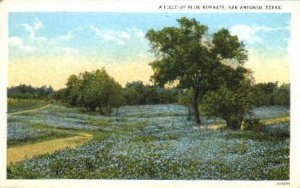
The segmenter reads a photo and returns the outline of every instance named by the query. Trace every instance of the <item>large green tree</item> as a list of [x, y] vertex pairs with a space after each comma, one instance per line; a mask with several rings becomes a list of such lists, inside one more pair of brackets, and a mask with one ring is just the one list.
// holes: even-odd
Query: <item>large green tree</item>
[[161, 30], [156, 31], [152, 29], [148, 31], [146, 36], [150, 42], [151, 48], [157, 59], [150, 64], [154, 72], [152, 79], [155, 83], [163, 86], [166, 84], [178, 83], [178, 87], [184, 89], [191, 89], [193, 93], [192, 105], [194, 110], [197, 123], [201, 124], [199, 111], [198, 107], [200, 102], [199, 100], [203, 95], [209, 91], [218, 89], [224, 81], [222, 75], [218, 75], [218, 68], [224, 66], [225, 61], [231, 64], [242, 64], [247, 58], [247, 53], [242, 42], [240, 42], [237, 36], [231, 35], [229, 31], [223, 28], [211, 35], [208, 32], [208, 27], [193, 19], [188, 19], [184, 17], [177, 20], [180, 26], [176, 27], [166, 27]]
[[122, 88], [112, 77], [108, 75], [104, 68], [100, 70], [96, 70], [96, 71], [80, 73], [79, 75], [72, 75], [68, 78], [67, 87], [67, 94], [68, 100], [71, 105], [78, 105], [84, 107], [89, 111], [96, 111], [96, 108], [98, 108], [101, 114], [109, 114], [113, 107], [119, 107], [124, 101], [123, 97]]

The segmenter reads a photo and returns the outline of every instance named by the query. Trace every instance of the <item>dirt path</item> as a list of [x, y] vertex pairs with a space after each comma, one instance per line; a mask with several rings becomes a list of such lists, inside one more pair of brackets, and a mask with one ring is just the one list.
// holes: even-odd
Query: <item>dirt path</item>
[[260, 121], [265, 125], [270, 125], [276, 123], [288, 122], [290, 121], [290, 117], [288, 116], [285, 117], [275, 118], [274, 118], [262, 120]]
[[[276, 118], [265, 119], [261, 120], [261, 123], [266, 126], [271, 125], [277, 123], [281, 123], [290, 121], [290, 117], [288, 116], [284, 117]], [[218, 129], [222, 127], [226, 127], [226, 125], [224, 124], [211, 124], [213, 125], [203, 126], [195, 126], [192, 128], [197, 129], [207, 129], [214, 130]]]
[[7, 115], [8, 117], [12, 115], [16, 115], [24, 113], [28, 113], [29, 111], [29, 113], [38, 112], [38, 111], [49, 107], [51, 104], [49, 104], [36, 108], [22, 111], [10, 113], [7, 113]]
[[35, 156], [44, 154], [48, 153], [52, 153], [58, 150], [66, 148], [73, 148], [76, 146], [81, 145], [88, 141], [92, 139], [92, 135], [85, 133], [79, 134], [81, 135], [66, 138], [58, 139], [47, 141], [45, 141], [29, 145], [12, 147], [7, 149], [7, 165], [13, 163], [19, 162], [26, 159], [29, 159]]

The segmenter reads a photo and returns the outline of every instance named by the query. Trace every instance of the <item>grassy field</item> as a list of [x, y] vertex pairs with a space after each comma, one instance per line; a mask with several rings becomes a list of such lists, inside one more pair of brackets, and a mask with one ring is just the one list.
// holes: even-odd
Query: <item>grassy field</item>
[[[89, 115], [81, 112], [77, 109], [64, 107], [55, 103], [34, 113], [24, 113], [8, 116], [8, 148], [24, 146], [28, 147], [46, 140], [51, 141], [56, 140], [55, 136], [69, 138], [83, 134], [90, 134], [91, 138], [76, 146], [63, 148], [53, 153], [42, 153], [32, 158], [8, 165], [7, 170], [7, 178], [14, 179], [46, 178], [51, 179], [55, 178], [106, 179], [209, 179], [248, 180], [289, 180], [289, 137], [277, 137], [275, 132], [289, 130], [289, 119], [271, 122], [267, 131], [258, 133], [247, 131], [234, 131], [226, 129], [208, 129], [216, 123], [220, 123], [220, 119], [204, 119], [206, 125], [199, 129], [191, 122], [187, 121], [187, 108], [180, 105], [160, 105], [126, 106], [119, 109], [118, 117], [112, 116]], [[265, 121], [289, 116], [289, 110], [282, 107], [261, 107], [253, 110], [254, 114]]]
[[18, 112], [35, 108], [41, 107], [47, 104], [49, 104], [49, 102], [47, 101], [35, 99], [15, 99], [9, 98], [8, 101], [8, 110], [7, 108], [8, 113], [14, 113]]

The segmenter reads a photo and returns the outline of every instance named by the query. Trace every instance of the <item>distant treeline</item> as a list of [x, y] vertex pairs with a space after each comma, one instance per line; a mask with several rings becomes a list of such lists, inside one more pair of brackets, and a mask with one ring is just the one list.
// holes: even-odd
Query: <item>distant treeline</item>
[[126, 103], [126, 104], [131, 105], [136, 105], [155, 104], [168, 104], [178, 102], [179, 90], [175, 88], [163, 88], [158, 86], [144, 85], [142, 81], [136, 81], [134, 82], [127, 83], [124, 89], [124, 95]]
[[255, 102], [256, 106], [264, 106], [277, 105], [281, 105], [289, 107], [290, 105], [290, 84], [283, 84], [279, 86], [278, 83], [279, 82], [270, 82], [268, 83], [262, 83], [256, 84], [254, 85], [255, 95]]
[[8, 98], [12, 98], [27, 99], [44, 99], [46, 98], [51, 99], [53, 96], [55, 92], [51, 86], [34, 87], [30, 85], [26, 85], [22, 84], [21, 85], [8, 88], [7, 92]]
[[102, 114], [109, 114], [112, 108], [117, 107], [124, 105], [137, 105], [156, 104], [177, 103], [179, 94], [177, 88], [168, 89], [157, 86], [146, 85], [140, 81], [136, 81], [127, 83], [125, 87], [121, 87], [120, 84], [115, 81], [113, 77], [109, 76], [105, 70], [106, 69], [96, 70], [96, 71], [80, 73], [79, 75], [72, 75], [69, 77], [66, 85], [67, 87], [59, 90], [54, 94], [54, 99], [67, 103], [73, 106], [79, 106], [84, 108], [88, 111], [94, 111], [98, 110]]
[[[56, 91], [50, 86], [35, 87], [28, 85], [21, 85], [8, 88], [8, 98], [31, 99], [55, 99], [69, 104], [73, 106], [80, 106], [85, 107], [89, 110], [94, 111], [100, 106], [105, 108], [123, 105], [135, 105], [158, 104], [176, 103], [182, 101], [184, 91], [177, 88], [163, 88], [158, 86], [146, 85], [141, 81], [128, 82], [125, 87], [122, 87], [115, 82], [104, 82], [105, 79], [101, 78], [102, 82], [95, 80], [95, 83], [82, 80], [82, 84], [81, 86], [79, 77], [76, 81], [69, 78], [68, 87]], [[254, 85], [255, 97], [255, 106], [264, 106], [277, 105], [290, 106], [290, 84], [284, 84], [280, 85], [276, 82], [270, 82], [268, 83], [260, 83]], [[115, 88], [114, 90], [108, 91], [108, 88]], [[110, 105], [108, 101], [114, 101]], [[101, 87], [101, 84], [106, 86], [108, 87]], [[113, 78], [107, 77], [108, 80]], [[77, 84], [78, 88], [74, 88]], [[100, 96], [100, 93], [105, 94]], [[115, 95], [117, 91], [118, 96]], [[93, 88], [91, 90], [87, 88]]]

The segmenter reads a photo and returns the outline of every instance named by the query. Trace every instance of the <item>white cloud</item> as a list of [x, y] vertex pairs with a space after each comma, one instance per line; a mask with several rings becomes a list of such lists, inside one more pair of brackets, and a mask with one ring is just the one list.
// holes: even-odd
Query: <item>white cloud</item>
[[290, 28], [288, 27], [272, 27], [253, 25], [251, 26], [243, 24], [238, 24], [240, 25], [235, 25], [230, 28], [231, 33], [238, 36], [240, 40], [243, 40], [251, 44], [252, 43], [262, 43], [263, 40], [257, 35], [259, 31], [260, 32], [265, 32], [265, 33], [282, 30], [287, 30]]
[[145, 33], [142, 31], [138, 29], [134, 29], [136, 28], [132, 29], [133, 32], [136, 37], [140, 38], [144, 38], [145, 37]]
[[65, 34], [57, 37], [52, 37], [48, 38], [44, 36], [38, 36], [37, 33], [40, 29], [44, 27], [43, 23], [42, 22], [39, 18], [35, 17], [32, 23], [26, 23], [22, 24], [23, 28], [27, 31], [28, 35], [22, 38], [14, 36], [9, 38], [9, 46], [12, 47], [11, 50], [16, 50], [27, 53], [31, 52], [40, 53], [38, 52], [44, 53], [46, 52], [47, 54], [51, 53], [72, 54], [78, 54], [79, 50], [77, 49], [65, 46], [64, 42], [71, 40], [74, 38], [74, 33], [84, 29], [83, 27], [77, 27], [69, 31]]
[[[43, 23], [42, 22], [39, 18], [35, 17], [33, 23], [29, 24], [22, 24], [26, 32], [27, 30], [28, 34], [28, 37], [23, 39], [26, 41], [32, 46], [26, 46], [23, 43], [22, 45], [22, 47], [20, 46], [23, 51], [32, 52], [37, 50], [38, 49], [38, 45], [43, 45], [43, 47], [47, 46], [50, 42], [49, 39], [44, 36], [37, 36], [37, 32], [42, 28], [44, 27]], [[37, 46], [35, 47], [31, 47], [33, 46]], [[22, 40], [22, 43], [24, 42]], [[28, 39], [30, 40], [27, 40]]]
[[130, 39], [130, 35], [126, 32], [122, 31], [119, 33], [119, 37], [125, 39]]
[[48, 39], [45, 37], [36, 37], [33, 39], [37, 42], [42, 43], [48, 42]]
[[231, 33], [238, 36], [240, 40], [247, 41], [245, 42], [252, 43], [262, 43], [262, 39], [256, 35], [257, 31], [261, 30], [247, 25], [236, 25], [230, 28]]
[[78, 49], [73, 48], [69, 47], [63, 47], [59, 48], [63, 51], [65, 52], [63, 53], [70, 54], [74, 54], [72, 55], [77, 54], [78, 54], [79, 50], [78, 52]]
[[10, 37], [9, 40], [9, 46], [18, 48], [19, 49], [23, 51], [23, 52], [27, 52], [30, 53], [35, 51], [35, 47], [34, 49], [33, 47], [24, 45], [23, 40], [21, 38], [17, 37]]
[[141, 39], [145, 37], [145, 33], [141, 30], [134, 28], [128, 28], [124, 30], [119, 30], [105, 29], [101, 29], [93, 25], [90, 25], [89, 28], [90, 29], [100, 38], [109, 41], [114, 42], [120, 45], [125, 45], [126, 41], [129, 40]]
[[10, 37], [9, 40], [9, 45], [14, 46], [22, 46], [23, 44], [22, 38], [21, 40], [19, 37]]
[[71, 32], [66, 33], [68, 34], [61, 35], [57, 38], [60, 40], [63, 40], [68, 41], [72, 40], [74, 37]]
[[36, 34], [36, 32], [42, 28], [43, 26], [43, 22], [42, 24], [41, 20], [36, 17], [35, 16], [33, 24], [23, 24], [24, 28], [29, 34], [29, 38], [35, 38]]
[[100, 34], [100, 36], [98, 32], [98, 36], [102, 37], [106, 40], [109, 41], [114, 42], [120, 45], [124, 45], [125, 43], [125, 38], [121, 37], [120, 37], [123, 33], [123, 36], [125, 32], [120, 32], [109, 29], [104, 29], [106, 30], [102, 30]]
[[48, 54], [52, 52], [56, 54], [61, 52], [63, 54], [67, 53], [71, 54], [80, 52], [80, 48], [76, 49], [72, 48], [68, 42], [75, 40], [79, 37], [85, 32], [91, 34], [91, 37], [95, 37], [100, 40], [112, 45], [114, 44], [116, 45], [123, 46], [130, 43], [142, 43], [145, 38], [145, 34], [142, 30], [135, 28], [129, 28], [119, 29], [115, 30], [110, 28], [102, 28], [98, 26], [94, 25], [85, 25], [77, 27], [72, 28], [64, 33], [58, 36], [53, 37], [41, 36], [40, 37], [39, 32], [44, 26], [43, 22], [37, 17], [30, 23], [21, 24], [27, 33], [26, 37], [20, 38], [11, 38], [11, 45], [18, 46], [22, 50], [27, 52], [31, 52], [35, 51], [37, 53], [41, 52], [42, 53], [46, 52]]
[[89, 28], [97, 34], [101, 34], [100, 28], [99, 30], [95, 25], [94, 27], [94, 25], [90, 25]]
[[79, 31], [85, 30], [84, 29], [84, 27], [77, 27], [75, 28], [70, 30], [65, 34], [58, 36], [57, 39], [60, 40], [69, 41], [75, 38], [74, 34]]
[[90, 28], [94, 33], [95, 31], [96, 36], [102, 39], [109, 41], [114, 42], [120, 45], [124, 45], [125, 43], [125, 39], [129, 39], [129, 37], [128, 33], [124, 32], [125, 31], [119, 32], [121, 31], [116, 31], [109, 29], [100, 29], [93, 25], [90, 25], [89, 29]]

